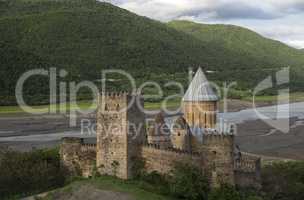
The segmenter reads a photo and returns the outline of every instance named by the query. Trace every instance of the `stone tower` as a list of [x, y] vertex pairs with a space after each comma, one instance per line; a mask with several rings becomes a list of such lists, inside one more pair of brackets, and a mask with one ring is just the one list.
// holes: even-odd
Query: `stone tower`
[[201, 68], [199, 68], [190, 84], [188, 89], [183, 98], [183, 108], [184, 116], [186, 120], [190, 127], [209, 128], [215, 128], [216, 124], [217, 115], [217, 109], [218, 97], [214, 92], [208, 81]]
[[105, 93], [100, 96], [98, 105], [97, 120], [97, 148], [96, 163], [98, 171], [103, 174], [113, 175], [123, 179], [127, 179], [132, 177], [132, 161], [137, 157], [140, 152], [140, 144], [145, 143], [145, 116], [139, 107], [143, 108], [144, 104], [143, 98], [139, 95], [134, 95], [126, 93]]
[[171, 138], [172, 144], [175, 149], [179, 149], [184, 150], [190, 152], [192, 151], [191, 144], [191, 132], [189, 127], [184, 117], [180, 116], [174, 122], [172, 129]]
[[169, 148], [173, 146], [172, 145], [170, 135], [170, 130], [168, 126], [166, 125], [164, 115], [162, 111], [155, 116], [155, 118], [154, 122], [151, 128], [150, 126], [149, 129], [147, 139], [149, 144], [154, 144], [158, 146], [163, 149]]
[[234, 185], [234, 136], [226, 133], [220, 133], [216, 130], [217, 112], [218, 97], [214, 92], [201, 68], [199, 68], [194, 77], [183, 99], [183, 109], [185, 118], [191, 129], [192, 135], [191, 143], [193, 151], [202, 153], [204, 156], [205, 167], [213, 187], [218, 187], [222, 183]]
[[203, 136], [203, 150], [205, 158], [206, 168], [209, 173], [209, 176], [212, 187], [218, 187], [223, 184], [235, 185], [234, 174], [234, 135], [227, 135], [213, 132], [211, 133], [205, 133]]

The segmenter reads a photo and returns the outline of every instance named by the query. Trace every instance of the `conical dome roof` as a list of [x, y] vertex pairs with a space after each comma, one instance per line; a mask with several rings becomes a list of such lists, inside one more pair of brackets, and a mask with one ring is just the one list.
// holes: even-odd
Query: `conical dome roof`
[[218, 99], [218, 97], [213, 90], [208, 81], [206, 77], [201, 68], [199, 68], [190, 84], [188, 89], [185, 94], [183, 98], [183, 101], [217, 101]]

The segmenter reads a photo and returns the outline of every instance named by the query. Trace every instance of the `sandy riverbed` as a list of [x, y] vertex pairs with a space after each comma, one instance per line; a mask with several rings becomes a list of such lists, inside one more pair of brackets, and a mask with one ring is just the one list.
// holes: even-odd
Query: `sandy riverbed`
[[[245, 110], [240, 112], [228, 113], [227, 117], [234, 120], [237, 119], [237, 130], [236, 143], [240, 146], [243, 151], [270, 156], [275, 156], [296, 159], [304, 159], [304, 123], [303, 118], [298, 118], [297, 116], [304, 112], [302, 108], [302, 104], [299, 104], [290, 111], [296, 114], [290, 118], [290, 129], [286, 134], [276, 130], [267, 123], [267, 120], [255, 119], [251, 110]], [[89, 120], [91, 124], [95, 124], [95, 118], [84, 116], [77, 117], [77, 124], [74, 128], [69, 126], [69, 117], [62, 115], [41, 115], [39, 116], [25, 115], [23, 116], [0, 116], [0, 147], [8, 147], [19, 150], [29, 150], [36, 148], [54, 147], [60, 143], [60, 138], [68, 136], [85, 137], [88, 142], [93, 142], [96, 140], [94, 135], [84, 132], [82, 133], [80, 129], [82, 119]], [[269, 107], [266, 107], [266, 112], [273, 109]]]

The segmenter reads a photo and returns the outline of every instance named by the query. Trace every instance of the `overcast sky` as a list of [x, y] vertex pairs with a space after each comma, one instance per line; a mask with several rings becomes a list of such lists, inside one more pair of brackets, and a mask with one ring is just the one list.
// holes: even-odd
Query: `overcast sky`
[[162, 21], [166, 22], [175, 19], [185, 19], [197, 22], [206, 23], [218, 23], [238, 25], [249, 28], [267, 37], [279, 40], [297, 48], [304, 48], [304, 0], [109, 0], [107, 1], [138, 14]]

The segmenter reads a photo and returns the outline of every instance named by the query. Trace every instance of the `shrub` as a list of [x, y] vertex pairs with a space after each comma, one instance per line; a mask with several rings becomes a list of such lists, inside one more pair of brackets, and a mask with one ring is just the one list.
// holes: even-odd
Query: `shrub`
[[171, 192], [175, 197], [180, 198], [191, 200], [195, 200], [199, 199], [202, 200], [207, 199], [207, 195], [209, 190], [209, 186], [208, 181], [206, 177], [199, 168], [196, 167], [190, 164], [176, 163], [174, 168], [172, 172], [172, 176], [170, 182], [170, 188]]
[[213, 189], [210, 193], [209, 196], [208, 200], [241, 200], [241, 196], [239, 192], [233, 187], [228, 185], [222, 185], [221, 187]]
[[141, 179], [146, 175], [145, 168], [144, 170], [145, 164], [145, 160], [141, 158], [135, 157], [133, 158], [132, 159], [133, 163], [132, 167], [132, 171], [134, 179], [140, 180]]
[[58, 150], [36, 150], [31, 152], [23, 152], [7, 151], [1, 152], [0, 172], [0, 193], [2, 198], [6, 198], [11, 196], [18, 195], [22, 196], [40, 192], [61, 186], [64, 184], [65, 179], [64, 174], [60, 168], [59, 155]]
[[286, 163], [275, 163], [271, 165], [265, 166], [262, 171], [262, 182], [263, 190], [271, 200], [300, 200], [304, 199], [304, 162], [288, 162]]
[[238, 191], [240, 195], [242, 200], [263, 200], [262, 196], [263, 197], [264, 197], [264, 193], [260, 192], [262, 191], [256, 188], [252, 188], [248, 187], [246, 188], [242, 187], [244, 188], [237, 188], [237, 192]]
[[169, 183], [170, 184], [168, 180], [168, 176], [165, 176], [155, 171], [154, 171], [150, 173], [146, 173], [141, 179], [141, 181], [142, 181], [149, 184], [153, 186], [153, 191], [151, 192], [156, 192], [163, 195], [170, 195], [171, 193], [169, 189], [167, 188], [171, 188], [170, 187]]
[[264, 199], [258, 196], [249, 196], [249, 197], [244, 200], [262, 200]]

